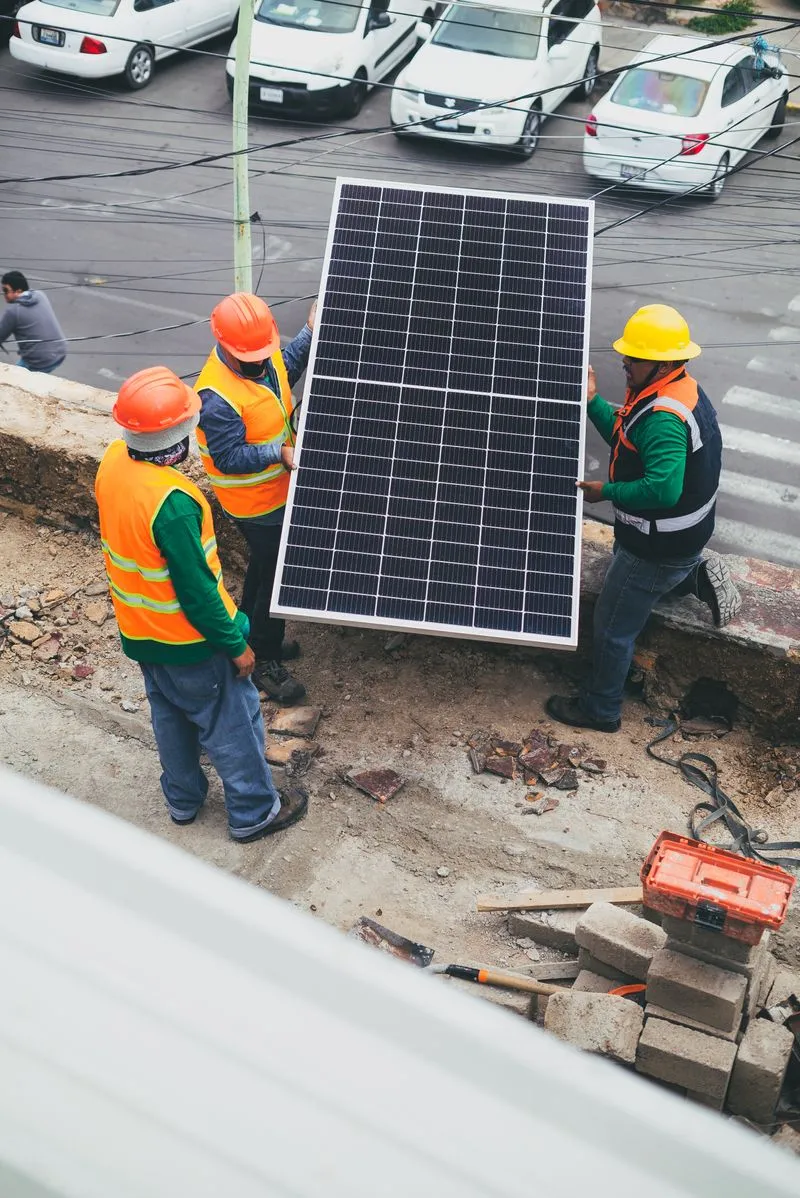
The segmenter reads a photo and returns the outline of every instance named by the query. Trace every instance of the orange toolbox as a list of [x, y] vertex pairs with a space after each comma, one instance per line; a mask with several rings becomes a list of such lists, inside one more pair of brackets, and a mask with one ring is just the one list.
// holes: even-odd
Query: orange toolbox
[[651, 908], [675, 918], [689, 921], [701, 928], [750, 944], [758, 944], [765, 929], [777, 929], [784, 923], [796, 879], [779, 867], [763, 863], [665, 830], [658, 837], [641, 869], [644, 903]]

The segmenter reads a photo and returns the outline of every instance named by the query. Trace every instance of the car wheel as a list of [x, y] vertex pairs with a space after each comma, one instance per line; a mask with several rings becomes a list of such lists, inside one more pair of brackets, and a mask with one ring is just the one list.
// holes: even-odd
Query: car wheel
[[710, 183], [707, 187], [701, 194], [711, 201], [717, 200], [723, 192], [730, 164], [729, 154], [725, 154], [721, 159]]
[[768, 130], [764, 136], [768, 139], [775, 139], [779, 137], [783, 129], [785, 124], [788, 100], [788, 95], [784, 94], [777, 104], [772, 121]]
[[583, 78], [581, 82], [573, 92], [573, 98], [578, 99], [589, 99], [594, 91], [599, 64], [599, 46], [594, 46], [589, 55], [587, 60]]
[[517, 155], [524, 159], [530, 158], [536, 150], [540, 136], [542, 120], [542, 114], [540, 109], [534, 105], [529, 111], [526, 117], [521, 136], [515, 148]]
[[133, 48], [128, 58], [124, 72], [126, 81], [129, 87], [135, 90], [143, 88], [151, 82], [154, 68], [154, 54], [151, 48], [143, 44], [139, 44]]
[[232, 102], [234, 96], [234, 80], [231, 76], [226, 73], [226, 87], [228, 95]]
[[366, 71], [360, 68], [351, 82], [345, 90], [345, 97], [342, 109], [342, 115], [346, 118], [354, 118], [359, 114], [366, 98], [368, 87]]

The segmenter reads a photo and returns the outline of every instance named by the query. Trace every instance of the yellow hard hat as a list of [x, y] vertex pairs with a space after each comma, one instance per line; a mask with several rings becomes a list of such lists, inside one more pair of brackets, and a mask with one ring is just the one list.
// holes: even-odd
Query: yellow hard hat
[[687, 322], [675, 308], [661, 304], [652, 304], [638, 309], [626, 323], [622, 337], [613, 343], [613, 348], [619, 353], [628, 357], [651, 361], [683, 361], [695, 358], [702, 352], [700, 346], [691, 340]]

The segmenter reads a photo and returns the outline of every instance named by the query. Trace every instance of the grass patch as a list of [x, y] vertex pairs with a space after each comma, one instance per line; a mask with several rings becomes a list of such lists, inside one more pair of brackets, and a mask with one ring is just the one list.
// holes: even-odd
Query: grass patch
[[727, 0], [720, 8], [704, 16], [696, 16], [689, 20], [688, 27], [693, 30], [710, 34], [726, 34], [735, 33], [749, 27], [753, 22], [752, 18], [759, 12], [754, 0]]

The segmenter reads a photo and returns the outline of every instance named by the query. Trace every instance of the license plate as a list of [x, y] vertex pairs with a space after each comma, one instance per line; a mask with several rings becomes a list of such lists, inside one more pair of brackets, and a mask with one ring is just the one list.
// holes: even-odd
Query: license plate
[[284, 99], [284, 94], [282, 90], [278, 88], [264, 87], [260, 87], [260, 101], [267, 103], [282, 103]]
[[59, 47], [62, 43], [62, 33], [58, 30], [47, 28], [40, 28], [39, 33], [39, 42], [45, 44]]
[[442, 118], [436, 120], [434, 123], [435, 128], [445, 131], [458, 131], [458, 120], [455, 118]]
[[629, 164], [621, 164], [621, 178], [628, 180], [636, 180], [644, 178], [646, 173], [643, 169], [635, 167]]

